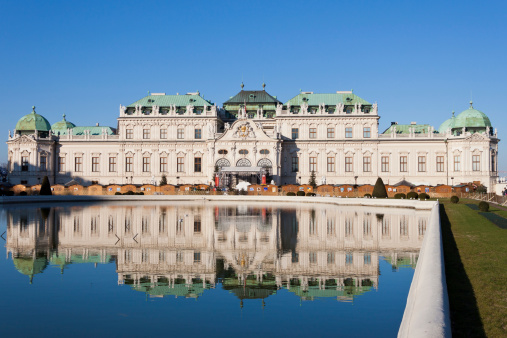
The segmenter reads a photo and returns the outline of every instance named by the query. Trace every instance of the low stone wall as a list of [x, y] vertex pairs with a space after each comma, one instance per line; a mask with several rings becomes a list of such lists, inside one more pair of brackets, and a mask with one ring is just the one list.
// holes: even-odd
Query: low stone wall
[[430, 219], [420, 252], [419, 257], [414, 276], [412, 281], [402, 322], [399, 330], [398, 337], [409, 337], [413, 338], [424, 337], [451, 337], [451, 331], [449, 305], [446, 283], [443, 249], [441, 233], [441, 225], [439, 211], [439, 204], [437, 201], [432, 208]]

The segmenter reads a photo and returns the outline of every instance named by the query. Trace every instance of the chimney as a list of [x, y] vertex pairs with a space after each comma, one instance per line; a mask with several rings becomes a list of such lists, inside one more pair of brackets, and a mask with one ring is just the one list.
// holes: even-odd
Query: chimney
[[96, 123], [97, 128], [99, 125], [99, 123]]

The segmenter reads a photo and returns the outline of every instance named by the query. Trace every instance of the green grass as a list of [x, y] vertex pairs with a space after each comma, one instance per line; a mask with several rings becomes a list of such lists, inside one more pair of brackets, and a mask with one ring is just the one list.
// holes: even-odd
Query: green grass
[[[479, 203], [472, 200], [462, 200], [457, 204], [452, 204], [447, 200], [441, 200], [440, 216], [441, 215], [447, 283], [449, 295], [453, 336], [458, 337], [464, 336], [479, 337], [483, 336], [494, 337], [507, 337], [507, 230], [499, 228], [475, 211], [464, 204]], [[507, 211], [501, 210], [496, 206], [490, 205], [490, 211], [502, 216], [507, 216]]]

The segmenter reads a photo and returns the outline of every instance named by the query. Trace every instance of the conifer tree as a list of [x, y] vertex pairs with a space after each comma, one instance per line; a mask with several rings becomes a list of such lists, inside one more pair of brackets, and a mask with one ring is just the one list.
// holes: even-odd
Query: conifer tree
[[160, 181], [160, 184], [158, 185], [163, 186], [167, 185], [167, 180], [166, 175], [163, 175]]
[[384, 184], [382, 179], [379, 177], [378, 177], [373, 190], [372, 197], [377, 198], [386, 198], [388, 197], [386, 188]]
[[42, 195], [52, 195], [51, 186], [49, 182], [49, 180], [47, 176], [44, 176], [39, 194]]
[[312, 186], [314, 188], [316, 188], [317, 187], [315, 171], [313, 170], [311, 171], [311, 175], [309, 181], [309, 183], [308, 184]]

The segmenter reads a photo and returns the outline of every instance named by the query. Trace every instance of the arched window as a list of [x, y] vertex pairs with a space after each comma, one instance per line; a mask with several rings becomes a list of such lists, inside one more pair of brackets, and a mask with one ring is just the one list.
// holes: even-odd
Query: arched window
[[262, 149], [261, 151], [260, 149], [260, 154], [264, 155], [268, 155], [270, 153], [268, 149]]
[[215, 165], [218, 167], [222, 168], [223, 167], [230, 167], [230, 162], [226, 159], [222, 158], [217, 161]]
[[239, 154], [242, 155], [247, 155], [249, 153], [248, 150], [244, 149], [240, 149], [242, 150], [239, 150]]
[[259, 160], [257, 164], [258, 167], [271, 168], [272, 166], [272, 162], [268, 159], [264, 158], [260, 160]]
[[251, 163], [248, 159], [244, 158], [242, 159], [240, 159], [236, 164], [237, 167], [251, 167]]

